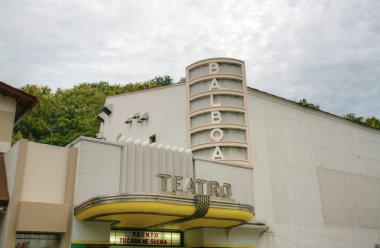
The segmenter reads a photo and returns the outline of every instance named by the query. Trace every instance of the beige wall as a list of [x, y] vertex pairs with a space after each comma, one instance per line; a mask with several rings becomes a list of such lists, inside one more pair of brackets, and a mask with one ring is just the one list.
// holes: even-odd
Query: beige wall
[[1, 93], [0, 95], [0, 111], [5, 111], [15, 113], [16, 111], [16, 100], [14, 98], [6, 96], [3, 96]]
[[69, 148], [60, 147], [30, 142], [26, 159], [24, 178], [20, 201], [44, 202], [55, 203], [59, 204], [64, 203], [66, 184], [67, 173], [68, 155]]
[[16, 226], [16, 231], [40, 232], [53, 233], [63, 233], [67, 231], [68, 225], [68, 218], [62, 218], [62, 216], [68, 216], [69, 210], [69, 204], [56, 204], [36, 202], [30, 202], [20, 201], [18, 209], [18, 216]]
[[[7, 179], [8, 188], [10, 199], [9, 205], [8, 206], [7, 211], [8, 213], [10, 209], [14, 208], [14, 201], [12, 201], [13, 190], [14, 188], [14, 184], [16, 177], [16, 171], [18, 159], [19, 150], [20, 146], [20, 142], [17, 142], [15, 145], [4, 154], [5, 167]], [[1, 248], [5, 247], [7, 239], [6, 238], [8, 233], [10, 220], [10, 214], [4, 214], [0, 213], [0, 246]]]
[[0, 247], [14, 247], [16, 232], [45, 232], [64, 233], [62, 240], [63, 247], [68, 247], [70, 236], [67, 227], [71, 225], [71, 216], [75, 176], [75, 171], [77, 156], [77, 148], [71, 148], [57, 147], [21, 140], [12, 147], [5, 155], [5, 161], [9, 186], [10, 200], [5, 218], [0, 218], [2, 226], [0, 240]]
[[16, 108], [16, 103], [15, 99], [5, 96], [4, 96], [0, 94], [0, 152], [5, 152], [10, 148], [11, 144], [13, 128], [14, 124], [14, 120]]
[[22, 142], [17, 142], [17, 143], [13, 145], [11, 149], [10, 149], [4, 154], [5, 166], [7, 180], [9, 195], [11, 196], [13, 193], [14, 181], [15, 181], [17, 165], [19, 152], [20, 144]]

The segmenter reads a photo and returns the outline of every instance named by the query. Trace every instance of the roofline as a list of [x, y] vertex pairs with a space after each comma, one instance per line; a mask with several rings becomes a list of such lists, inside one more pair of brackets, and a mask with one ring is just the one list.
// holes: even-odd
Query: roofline
[[37, 103], [37, 97], [23, 91], [12, 86], [1, 81], [0, 82], [0, 93], [13, 97], [15, 95], [22, 97], [29, 100], [33, 100], [36, 101], [35, 104]]
[[313, 111], [330, 116], [331, 117], [337, 118], [337, 119], [345, 121], [349, 123], [363, 127], [380, 133], [380, 129], [372, 127], [367, 125], [352, 121], [343, 117], [337, 115], [318, 109], [313, 108], [303, 105], [300, 104], [292, 100], [291, 100], [281, 97], [262, 91], [255, 88], [254, 88], [247, 86], [248, 90], [257, 92], [270, 97], [273, 97], [291, 104], [298, 107], [308, 110]]
[[[343, 120], [349, 123], [364, 127], [377, 132], [380, 132], [380, 129], [375, 128], [364, 124], [358, 123], [337, 115], [318, 109], [316, 109], [303, 105], [300, 104], [292, 100], [291, 100], [265, 92], [249, 86], [247, 86], [247, 89], [251, 91], [255, 91], [270, 97], [273, 97], [291, 104], [298, 107], [312, 111], [315, 111], [319, 113], [325, 114], [331, 117], [337, 118], [341, 120]], [[162, 89], [184, 85], [187, 83], [175, 83], [169, 85], [161, 86], [148, 89], [140, 90], [109, 96], [105, 97], [108, 98], [122, 96], [132, 94], [140, 93], [144, 93], [148, 91], [158, 90]], [[212, 59], [207, 59], [195, 62], [194, 64], [198, 63], [198, 62], [211, 60], [218, 59], [222, 59], [220, 58], [210, 58]], [[231, 59], [229, 58], [222, 58], [225, 59]], [[232, 59], [238, 61], [240, 60], [234, 59]], [[190, 67], [191, 65], [187, 66]]]
[[109, 145], [121, 147], [123, 144], [120, 142], [114, 141], [110, 141], [102, 139], [93, 138], [91, 137], [81, 136], [79, 137], [68, 144], [65, 146], [68, 148], [74, 147], [76, 145], [80, 142], [83, 141], [91, 142], [96, 143]]
[[185, 83], [173, 83], [173, 84], [161, 86], [145, 89], [141, 90], [137, 90], [129, 92], [127, 92], [119, 94], [109, 96], [105, 97], [107, 98], [122, 96], [132, 94], [140, 93], [144, 93], [149, 91], [158, 90], [166, 88], [175, 87], [187, 84]]
[[23, 91], [0, 81], [0, 93], [4, 95], [15, 99], [17, 104], [17, 107], [15, 115], [15, 123], [17, 124], [18, 122], [25, 113], [36, 105], [38, 101], [37, 97]]
[[225, 57], [215, 57], [213, 58], [209, 58], [200, 60], [195, 62], [191, 64], [186, 67], [186, 70], [199, 64], [203, 64], [207, 62], [221, 61], [222, 62], [235, 62], [241, 64], [245, 64], [245, 62], [241, 60], [235, 58]]

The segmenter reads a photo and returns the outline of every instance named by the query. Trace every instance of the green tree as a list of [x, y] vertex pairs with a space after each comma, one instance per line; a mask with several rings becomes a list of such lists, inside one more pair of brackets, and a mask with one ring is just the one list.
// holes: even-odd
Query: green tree
[[164, 76], [157, 76], [151, 81], [157, 84], [158, 85], [163, 86], [173, 84], [173, 80], [170, 76], [166, 75]]
[[66, 145], [80, 136], [94, 137], [99, 128], [99, 121], [95, 118], [102, 110], [106, 96], [169, 85], [173, 83], [173, 79], [169, 76], [159, 76], [147, 81], [122, 85], [116, 84], [112, 85], [107, 82], [101, 81], [97, 83], [82, 83], [70, 89], [59, 89], [54, 93], [49, 87], [33, 85], [29, 84], [21, 89], [26, 92], [36, 96], [39, 102], [26, 117], [21, 120], [14, 130], [13, 140], [16, 141], [21, 138], [28, 136], [28, 140], [35, 140], [36, 142], [52, 144], [62, 146]]
[[364, 122], [365, 125], [370, 126], [375, 128], [380, 129], [380, 120], [373, 116], [371, 117], [367, 117]]
[[[29, 84], [22, 88], [22, 90], [37, 97], [39, 101], [29, 114], [23, 118], [15, 128], [12, 139], [12, 144], [25, 137], [33, 141], [63, 146], [74, 140], [80, 136], [94, 137], [99, 128], [99, 121], [95, 118], [102, 110], [106, 96], [147, 89], [173, 84], [173, 79], [169, 76], [164, 76], [158, 76], [144, 82], [132, 83], [128, 83], [123, 85], [117, 84], [110, 84], [107, 82], [101, 81], [97, 83], [83, 83], [68, 89], [59, 89], [54, 93], [48, 86], [40, 86]], [[352, 113], [348, 113], [342, 117], [350, 120], [376, 128], [380, 128], [380, 121], [374, 117], [369, 117], [365, 119]], [[315, 109], [319, 109], [319, 105], [307, 102], [307, 99], [301, 99], [298, 104]], [[181, 78], [179, 82], [184, 82], [186, 78]]]
[[319, 110], [319, 105], [317, 104], [310, 103], [305, 99], [301, 99], [303, 100], [299, 100], [298, 104], [302, 105], [303, 106], [309, 107], [310, 108]]
[[186, 78], [185, 77], [181, 77], [178, 83], [185, 83], [186, 82]]
[[18, 140], [23, 139], [23, 135], [22, 135], [21, 131], [18, 131], [17, 133], [12, 136], [12, 145], [16, 143]]
[[375, 128], [380, 129], [380, 120], [375, 117], [374, 116], [365, 118], [357, 115], [353, 113], [348, 113], [344, 115], [343, 114], [343, 118], [345, 118], [352, 121], [368, 126]]
[[353, 113], [348, 113], [344, 115], [343, 114], [343, 118], [350, 120], [354, 122], [361, 123], [359, 124], [364, 124], [364, 118], [359, 116], [355, 116], [357, 115]]

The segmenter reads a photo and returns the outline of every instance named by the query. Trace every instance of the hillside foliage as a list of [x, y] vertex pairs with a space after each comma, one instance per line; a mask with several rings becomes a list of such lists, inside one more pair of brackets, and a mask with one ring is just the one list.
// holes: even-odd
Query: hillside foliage
[[375, 117], [374, 116], [365, 118], [360, 116], [355, 116], [357, 115], [353, 113], [349, 113], [344, 115], [343, 114], [343, 118], [345, 118], [354, 122], [355, 122], [368, 126], [375, 128], [380, 129], [380, 120]]
[[[68, 89], [57, 89], [55, 93], [49, 86], [38, 86], [33, 84], [29, 84], [20, 89], [37, 97], [39, 101], [37, 105], [22, 119], [14, 129], [12, 142], [14, 143], [18, 140], [23, 138], [41, 143], [51, 144], [61, 146], [65, 146], [80, 136], [94, 137], [99, 130], [99, 122], [96, 117], [102, 110], [106, 95], [107, 96], [153, 88], [173, 84], [173, 79], [169, 76], [158, 76], [150, 80], [144, 82], [134, 83], [129, 83], [124, 85], [112, 84], [102, 81], [95, 83], [83, 83]], [[361, 117], [349, 112], [343, 118], [371, 127], [380, 129], [380, 120], [375, 117]], [[319, 105], [308, 102], [305, 98], [296, 103], [319, 111]], [[181, 78], [180, 83], [186, 82], [184, 78]]]
[[[375, 128], [380, 129], [380, 120], [375, 117], [374, 116], [365, 118], [357, 115], [353, 113], [348, 113], [342, 116], [342, 117], [351, 121], [368, 126]], [[318, 104], [311, 103], [309, 102], [305, 99], [302, 99], [297, 102], [300, 105], [313, 109], [320, 110], [320, 108]]]
[[61, 146], [65, 146], [80, 136], [94, 137], [99, 130], [99, 122], [96, 117], [102, 110], [106, 95], [107, 96], [147, 89], [173, 84], [173, 79], [169, 76], [157, 76], [154, 79], [138, 83], [130, 83], [125, 85], [111, 84], [102, 81], [97, 83], [83, 83], [68, 89], [57, 89], [55, 93], [48, 86], [40, 86], [29, 84], [20, 89], [37, 97], [39, 102], [28, 115], [23, 118], [14, 129], [13, 138], [12, 142], [14, 143], [18, 140], [24, 138], [41, 143], [51, 144]]

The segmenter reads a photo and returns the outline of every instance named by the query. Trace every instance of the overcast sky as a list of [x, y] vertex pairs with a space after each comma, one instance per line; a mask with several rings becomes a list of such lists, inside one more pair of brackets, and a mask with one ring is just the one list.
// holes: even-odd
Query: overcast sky
[[339, 115], [352, 112], [362, 116], [380, 116], [380, 0], [238, 0], [232, 1], [212, 0], [161, 0], [157, 1], [149, 0], [105, 0], [101, 1], [91, 0], [0, 0], [0, 80], [18, 88], [29, 83], [65, 88], [84, 82], [107, 81], [111, 83], [124, 83], [148, 80], [157, 75], [171, 75], [176, 81], [185, 75], [185, 67], [198, 60], [213, 57], [232, 57], [246, 61], [247, 82], [251, 87], [292, 100], [306, 99], [311, 102], [319, 104], [321, 109]]

